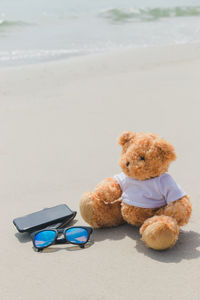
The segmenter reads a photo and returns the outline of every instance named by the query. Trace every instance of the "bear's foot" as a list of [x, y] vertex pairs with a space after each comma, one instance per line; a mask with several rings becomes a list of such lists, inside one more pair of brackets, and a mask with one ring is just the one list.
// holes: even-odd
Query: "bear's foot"
[[149, 247], [156, 250], [164, 250], [169, 248], [173, 246], [176, 242], [178, 238], [179, 232], [179, 227], [177, 224], [176, 220], [171, 217], [166, 216], [162, 215], [164, 216], [155, 216], [146, 220], [140, 229], [140, 233], [142, 234], [142, 239], [146, 244]]
[[96, 197], [92, 192], [88, 192], [83, 194], [80, 201], [80, 212], [82, 217], [88, 224], [94, 228], [107, 227], [117, 226], [123, 223], [124, 223], [121, 213], [121, 201], [116, 201], [113, 203], [105, 203]]

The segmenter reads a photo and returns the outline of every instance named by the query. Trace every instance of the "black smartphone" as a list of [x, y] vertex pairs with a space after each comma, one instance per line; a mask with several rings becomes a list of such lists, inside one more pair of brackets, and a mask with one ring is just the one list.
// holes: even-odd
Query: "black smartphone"
[[13, 221], [14, 224], [19, 232], [23, 233], [24, 232], [31, 232], [39, 230], [54, 225], [56, 229], [57, 228], [61, 227], [71, 221], [76, 215], [76, 211], [72, 211], [66, 204], [62, 204], [50, 208], [46, 208], [37, 212], [32, 213], [22, 217], [16, 218]]

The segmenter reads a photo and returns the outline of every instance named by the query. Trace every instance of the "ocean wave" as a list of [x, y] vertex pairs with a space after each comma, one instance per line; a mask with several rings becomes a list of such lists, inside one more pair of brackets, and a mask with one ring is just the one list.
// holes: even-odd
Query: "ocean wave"
[[162, 18], [188, 17], [191, 17], [200, 16], [200, 6], [183, 6], [185, 7], [158, 8], [160, 7], [154, 8], [140, 8], [136, 9], [132, 8], [128, 9], [122, 9], [116, 8], [108, 9], [104, 11], [99, 14], [99, 17], [103, 18], [108, 19], [113, 22], [118, 22], [139, 21], [154, 21], [158, 20]]
[[30, 23], [22, 21], [14, 21], [6, 20], [2, 19], [2, 21], [0, 18], [0, 30], [3, 29], [14, 27], [19, 27], [30, 26], [34, 24], [32, 23]]

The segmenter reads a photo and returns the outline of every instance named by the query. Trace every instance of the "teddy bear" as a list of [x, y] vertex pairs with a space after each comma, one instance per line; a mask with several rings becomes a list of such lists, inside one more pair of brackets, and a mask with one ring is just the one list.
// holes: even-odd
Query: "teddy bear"
[[93, 192], [88, 192], [83, 194], [80, 201], [80, 212], [84, 220], [94, 228], [108, 227], [117, 226], [125, 222], [135, 226], [140, 227], [141, 238], [145, 243], [149, 247], [156, 250], [164, 250], [173, 246], [176, 242], [178, 238], [180, 226], [187, 224], [190, 218], [192, 210], [192, 206], [189, 197], [175, 181], [168, 172], [169, 165], [176, 159], [175, 149], [170, 143], [162, 138], [158, 135], [150, 133], [137, 133], [128, 131], [121, 134], [118, 141], [122, 148], [119, 164], [123, 172], [104, 180], [96, 186]]

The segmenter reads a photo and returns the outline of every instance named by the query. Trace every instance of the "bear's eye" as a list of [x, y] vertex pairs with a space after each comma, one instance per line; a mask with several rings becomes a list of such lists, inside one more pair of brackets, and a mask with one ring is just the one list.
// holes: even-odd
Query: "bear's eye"
[[130, 164], [130, 162], [127, 162], [126, 164], [127, 168]]
[[143, 156], [141, 156], [140, 159], [141, 160], [145, 161], [145, 157]]

